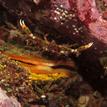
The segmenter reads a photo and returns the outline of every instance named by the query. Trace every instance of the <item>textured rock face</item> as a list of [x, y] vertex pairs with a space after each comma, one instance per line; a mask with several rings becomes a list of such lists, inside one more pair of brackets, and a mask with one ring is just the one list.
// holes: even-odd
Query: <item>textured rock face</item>
[[[77, 42], [81, 42], [83, 41], [79, 38], [84, 38], [79, 35], [84, 35], [84, 31], [87, 29], [84, 29], [84, 26], [80, 20], [77, 15], [77, 12], [75, 0], [45, 0], [45, 2], [41, 1], [43, 0], [38, 1], [34, 0], [35, 1], [27, 0], [23, 0], [17, 1], [17, 4], [15, 1], [3, 0], [5, 1], [0, 0], [0, 2], [3, 6], [9, 10], [9, 12], [17, 15], [21, 18], [32, 20], [33, 18], [33, 24], [36, 24], [37, 20], [38, 21], [44, 25], [47, 26], [47, 30], [49, 28], [54, 29], [60, 34], [66, 36], [72, 40], [72, 41]], [[41, 14], [42, 11], [42, 16]]]
[[84, 35], [84, 33], [86, 29], [84, 29], [84, 25], [83, 24], [80, 20], [77, 15], [76, 3], [75, 0], [51, 0], [51, 4], [50, 6], [51, 10], [50, 15], [50, 21], [52, 21], [54, 26], [53, 27], [59, 31], [57, 32], [59, 32], [70, 38], [73, 41], [82, 42], [81, 35]]
[[[77, 0], [76, 4], [77, 6], [78, 16], [81, 21], [85, 24], [90, 33], [91, 39], [94, 43], [94, 48], [90, 51], [84, 55], [80, 57], [80, 62], [83, 58], [84, 63], [83, 61], [81, 64], [79, 64], [82, 70], [83, 71], [85, 71], [85, 73], [83, 72], [82, 71], [82, 75], [86, 76], [86, 73], [87, 71], [87, 75], [90, 75], [92, 76], [92, 80], [90, 80], [91, 85], [92, 84], [96, 83], [96, 86], [94, 84], [93, 86], [98, 87], [101, 92], [103, 89], [103, 92], [107, 93], [106, 88], [107, 90], [107, 87], [104, 85], [107, 81], [107, 75], [104, 76], [104, 74], [106, 71], [105, 67], [99, 62], [103, 59], [106, 59], [107, 55], [107, 30], [106, 9], [107, 1], [105, 0], [87, 0], [87, 3], [86, 0]], [[86, 65], [85, 66], [85, 62], [90, 62]], [[88, 76], [85, 78], [88, 80], [89, 80]], [[90, 67], [90, 68], [88, 67], [89, 65]], [[105, 68], [103, 69], [102, 69], [103, 67]], [[101, 89], [99, 88], [102, 87]], [[103, 6], [103, 10], [102, 8]], [[101, 76], [102, 74], [102, 78]]]
[[[101, 42], [105, 44], [107, 44], [107, 12], [106, 10], [107, 6], [107, 1], [105, 0], [81, 0], [51, 0], [50, 3], [50, 9], [49, 20], [53, 22], [53, 27], [57, 29], [58, 31], [64, 33], [62, 34], [68, 35], [76, 41], [78, 39], [76, 38], [81, 39], [81, 35], [85, 33], [82, 32], [86, 32], [84, 30], [83, 23], [87, 28], [88, 30], [91, 34], [92, 38], [94, 38]], [[103, 6], [103, 10], [102, 8]], [[87, 36], [86, 37], [87, 39]]]
[[[82, 42], [86, 39], [89, 38], [86, 33], [86, 28], [87, 27], [89, 32], [91, 33], [92, 37], [97, 39], [101, 42], [105, 44], [107, 43], [107, 13], [105, 8], [107, 7], [106, 4], [107, 1], [105, 0], [81, 0], [83, 1], [77, 0], [32, 0], [34, 1], [28, 0], [20, 0], [18, 1], [14, 0], [8, 1], [10, 0], [0, 0], [0, 3], [12, 13], [13, 13], [19, 16], [19, 17], [23, 17], [26, 19], [35, 20], [35, 22], [34, 21], [31, 23], [35, 23], [38, 19], [38, 21], [45, 25], [55, 29], [59, 33], [68, 37], [73, 41]], [[42, 11], [42, 15], [38, 18], [37, 15], [40, 14], [41, 14], [40, 11]], [[101, 7], [102, 5], [104, 8], [103, 10]], [[85, 35], [84, 37], [80, 35]], [[89, 41], [89, 40], [85, 40], [87, 41]], [[84, 25], [86, 26], [85, 28]]]
[[[95, 2], [99, 0], [88, 0], [86, 3], [86, 0], [82, 0], [82, 2], [79, 0], [77, 0], [77, 3], [78, 15], [81, 21], [82, 21], [86, 24], [90, 31], [93, 36], [102, 42], [106, 44], [107, 44], [107, 19], [106, 19], [107, 17], [106, 10], [101, 12], [99, 9], [100, 7], [96, 5], [100, 5]], [[106, 5], [107, 5], [106, 3], [107, 1], [105, 0], [104, 3]], [[100, 0], [102, 1], [104, 0]]]
[[0, 87], [0, 107], [21, 107], [20, 103], [14, 98], [11, 97], [10, 99], [6, 94], [5, 91], [3, 91]]

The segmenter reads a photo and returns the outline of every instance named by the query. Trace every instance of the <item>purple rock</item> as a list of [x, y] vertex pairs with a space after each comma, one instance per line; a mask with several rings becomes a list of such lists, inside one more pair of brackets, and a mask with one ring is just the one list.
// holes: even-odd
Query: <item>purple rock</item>
[[13, 97], [9, 97], [7, 96], [5, 91], [3, 91], [0, 87], [0, 107], [21, 107], [20, 103], [14, 98]]

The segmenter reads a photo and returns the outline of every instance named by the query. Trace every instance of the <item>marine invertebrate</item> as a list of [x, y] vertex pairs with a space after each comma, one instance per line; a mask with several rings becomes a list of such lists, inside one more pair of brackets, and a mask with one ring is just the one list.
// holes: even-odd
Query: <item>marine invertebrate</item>
[[[7, 9], [10, 14], [13, 14], [19, 18], [15, 18], [18, 19], [23, 18], [26, 22], [30, 23], [30, 27], [34, 26], [36, 30], [36, 28], [40, 27], [39, 31], [42, 31], [46, 33], [49, 33], [49, 40], [50, 38], [52, 39], [48, 42], [45, 41], [45, 44], [41, 39], [40, 37], [38, 40], [37, 35], [34, 35], [32, 39], [24, 36], [25, 37], [14, 39], [21, 41], [21, 39], [23, 43], [27, 44], [27, 49], [29, 45], [30, 50], [32, 46], [36, 46], [37, 50], [41, 49], [53, 54], [54, 55], [58, 54], [58, 57], [62, 55], [63, 55], [67, 56], [71, 58], [71, 53], [69, 55], [69, 52], [75, 53], [77, 50], [75, 52], [75, 47], [74, 47], [73, 51], [71, 47], [69, 48], [65, 48], [65, 44], [63, 46], [63, 43], [67, 44], [68, 47], [73, 43], [77, 43], [79, 45], [76, 47], [83, 46], [88, 43], [93, 43], [93, 47], [89, 49], [80, 55], [76, 60], [81, 72], [80, 71], [81, 75], [93, 85], [93, 81], [96, 83], [98, 82], [97, 86], [99, 89], [100, 85], [105, 89], [106, 89], [104, 85], [103, 85], [107, 80], [106, 81], [106, 76], [104, 76], [104, 71], [103, 66], [100, 62], [100, 59], [107, 56], [107, 50], [106, 52], [107, 46], [107, 39], [106, 32], [107, 34], [106, 27], [106, 4], [105, 0], [101, 1], [97, 0], [98, 1], [92, 0], [81, 0], [83, 1], [77, 0], [46, 0], [49, 2], [44, 2], [37, 5], [33, 2], [29, 0], [26, 0], [18, 1], [17, 0], [18, 4], [16, 7], [14, 2], [12, 1], [3, 0], [5, 1], [0, 0], [0, 2], [3, 7]], [[100, 5], [97, 4], [105, 5], [103, 10], [102, 10]], [[53, 32], [57, 35], [53, 36], [52, 37]], [[43, 33], [42, 37], [46, 36]], [[59, 42], [61, 42], [61, 45], [58, 45]], [[55, 42], [50, 42], [51, 40]], [[105, 2], [102, 4], [102, 1]], [[95, 87], [97, 85], [95, 84], [94, 84]], [[25, 5], [25, 7], [22, 6]], [[88, 76], [85, 75], [87, 74]]]

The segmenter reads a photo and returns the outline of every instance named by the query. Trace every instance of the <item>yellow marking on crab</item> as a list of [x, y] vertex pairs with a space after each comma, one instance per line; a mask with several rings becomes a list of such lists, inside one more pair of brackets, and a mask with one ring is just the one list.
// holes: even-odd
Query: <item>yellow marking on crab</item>
[[88, 44], [83, 47], [87, 49], [90, 48], [93, 44], [93, 42], [89, 43]]
[[94, 42], [91, 42], [87, 44], [79, 47], [77, 50], [79, 52], [86, 50], [92, 47], [93, 43]]

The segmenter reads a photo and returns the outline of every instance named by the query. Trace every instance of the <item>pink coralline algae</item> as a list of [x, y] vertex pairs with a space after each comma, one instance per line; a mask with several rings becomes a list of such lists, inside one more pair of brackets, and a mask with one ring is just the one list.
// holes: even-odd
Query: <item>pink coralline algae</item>
[[0, 88], [0, 107], [21, 107], [20, 103], [14, 98], [12, 97], [9, 98], [6, 94], [5, 91]]
[[[83, 21], [88, 28], [90, 32], [93, 36], [94, 37], [101, 41], [102, 42], [107, 44], [107, 22], [106, 18], [107, 18], [106, 10], [102, 12], [99, 10], [97, 5], [96, 0], [77, 0], [77, 5], [78, 15], [81, 21]], [[104, 3], [106, 6], [107, 0], [103, 0], [105, 1], [102, 0]]]
[[[82, 27], [77, 25], [80, 21], [84, 23], [84, 24], [88, 29], [88, 30], [91, 34], [92, 37], [97, 39], [103, 43], [106, 43], [107, 45], [107, 14], [106, 10], [102, 12], [103, 11], [100, 11], [97, 5], [98, 5], [96, 1], [100, 1], [98, 0], [51, 0], [51, 12], [50, 19], [55, 22], [54, 23], [55, 27], [61, 29], [62, 32], [66, 32], [66, 33], [71, 36], [79, 35], [82, 31]], [[107, 1], [105, 0], [100, 0], [104, 2], [104, 5], [106, 5]]]

